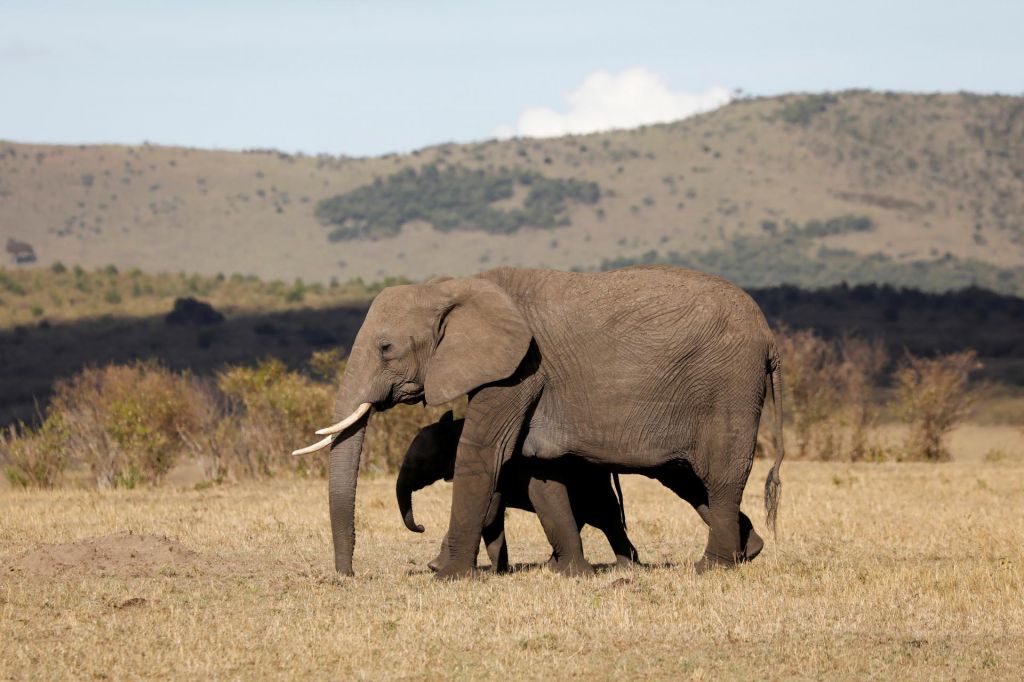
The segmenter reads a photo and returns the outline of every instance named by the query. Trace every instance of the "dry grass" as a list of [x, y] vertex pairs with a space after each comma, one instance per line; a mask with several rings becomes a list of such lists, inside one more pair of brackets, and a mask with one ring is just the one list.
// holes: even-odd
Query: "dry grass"
[[[365, 478], [359, 489], [357, 579], [335, 579], [331, 571], [324, 484], [319, 481], [280, 481], [194, 490], [0, 492], [0, 677], [12, 679], [237, 678], [621, 678], [760, 678], [1017, 679], [1024, 663], [1024, 524], [1024, 453], [1019, 436], [1008, 456], [995, 463], [973, 454], [945, 464], [858, 464], [798, 461], [785, 463], [779, 542], [769, 541], [763, 557], [736, 571], [696, 577], [691, 568], [706, 538], [696, 514], [653, 481], [629, 475], [624, 482], [631, 536], [650, 567], [632, 572], [603, 571], [591, 579], [565, 579], [535, 567], [549, 552], [535, 516], [511, 511], [508, 530], [512, 560], [528, 566], [510, 576], [438, 585], [424, 569], [444, 532], [450, 487], [438, 485], [418, 494], [417, 506], [428, 529], [424, 536], [405, 532], [395, 507], [392, 478]], [[158, 569], [152, 557], [136, 556], [100, 574], [88, 565], [53, 576], [8, 568], [39, 546], [122, 532], [168, 536], [196, 554]], [[762, 516], [758, 493], [767, 465], [758, 461], [744, 506], [757, 521]], [[611, 562], [608, 545], [588, 528], [584, 540], [592, 562]]]

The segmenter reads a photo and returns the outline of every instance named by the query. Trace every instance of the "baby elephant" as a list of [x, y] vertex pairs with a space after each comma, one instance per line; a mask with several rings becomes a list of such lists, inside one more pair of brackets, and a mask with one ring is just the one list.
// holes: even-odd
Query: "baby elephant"
[[[548, 484], [564, 485], [569, 497], [572, 512], [578, 529], [590, 524], [605, 534], [620, 566], [626, 566], [639, 561], [637, 552], [627, 536], [620, 489], [618, 497], [612, 487], [612, 476], [607, 472], [574, 458], [567, 457], [552, 461], [540, 462], [515, 456], [504, 465], [482, 536], [492, 565], [497, 572], [506, 572], [509, 567], [504, 531], [505, 507], [535, 512], [537, 508], [547, 509]], [[403, 461], [396, 486], [399, 507], [406, 526], [414, 532], [423, 532], [424, 528], [415, 522], [411, 502], [412, 493], [442, 479], [452, 481], [457, 448], [465, 420], [454, 420], [450, 410], [437, 422], [421, 429], [408, 448]], [[574, 567], [561, 564], [558, 538], [554, 531], [545, 526], [545, 532], [554, 549], [550, 565], [555, 570], [572, 573]], [[447, 535], [439, 555], [428, 565], [435, 571], [447, 557]]]

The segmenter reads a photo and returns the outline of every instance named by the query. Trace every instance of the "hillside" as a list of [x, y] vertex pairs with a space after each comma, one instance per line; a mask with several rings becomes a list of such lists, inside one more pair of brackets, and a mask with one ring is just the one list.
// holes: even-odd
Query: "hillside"
[[154, 272], [239, 273], [306, 282], [401, 276], [416, 279], [439, 273], [464, 274], [502, 264], [591, 269], [633, 262], [677, 262], [719, 272], [748, 287], [788, 283], [809, 286], [875, 281], [940, 290], [976, 283], [1008, 293], [1024, 294], [1024, 99], [1002, 96], [893, 94], [860, 92], [741, 100], [714, 112], [676, 123], [586, 136], [437, 146], [409, 154], [362, 159], [298, 156], [269, 151], [235, 152], [156, 147], [0, 145], [0, 242], [12, 238], [33, 244], [43, 266], [56, 261], [93, 267], [111, 264]]

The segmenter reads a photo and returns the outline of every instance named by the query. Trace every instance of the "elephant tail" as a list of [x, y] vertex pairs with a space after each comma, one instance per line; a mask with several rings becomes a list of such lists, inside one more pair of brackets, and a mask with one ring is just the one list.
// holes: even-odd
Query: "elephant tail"
[[618, 473], [612, 473], [612, 477], [615, 493], [618, 499], [620, 515], [620, 519], [622, 524], [623, 530], [628, 530], [626, 521], [626, 517], [624, 509], [624, 498], [623, 496]]
[[774, 445], [776, 453], [774, 462], [767, 476], [765, 484], [765, 495], [766, 523], [775, 537], [776, 533], [776, 522], [781, 490], [781, 481], [779, 470], [784, 456], [782, 392], [783, 386], [781, 362], [777, 349], [773, 345], [766, 369], [766, 381], [772, 397], [774, 416], [774, 426], [775, 434]]

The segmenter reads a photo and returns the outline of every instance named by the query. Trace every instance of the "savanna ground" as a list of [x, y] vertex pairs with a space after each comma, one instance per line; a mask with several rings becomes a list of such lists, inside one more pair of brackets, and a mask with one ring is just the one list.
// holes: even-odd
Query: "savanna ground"
[[[733, 571], [695, 576], [691, 564], [699, 557], [706, 535], [695, 513], [658, 484], [636, 476], [623, 477], [630, 533], [648, 567], [630, 571], [603, 569], [593, 578], [565, 579], [539, 567], [549, 552], [535, 516], [510, 511], [508, 529], [513, 575], [451, 584], [436, 583], [426, 568], [446, 527], [450, 487], [437, 484], [414, 497], [425, 535], [406, 532], [396, 512], [393, 477], [364, 477], [359, 489], [356, 579], [333, 577], [324, 481], [296, 479], [205, 487], [178, 485], [132, 490], [0, 491], [0, 678], [9, 679], [242, 678], [639, 678], [759, 678], [1018, 679], [1024, 662], [1024, 436], [1019, 427], [964, 425], [953, 434], [951, 463], [849, 463], [786, 461], [779, 535], [756, 561]], [[756, 461], [743, 506], [763, 529], [760, 494], [768, 463]], [[613, 558], [602, 537], [586, 528], [584, 541], [591, 562], [608, 564]]]

